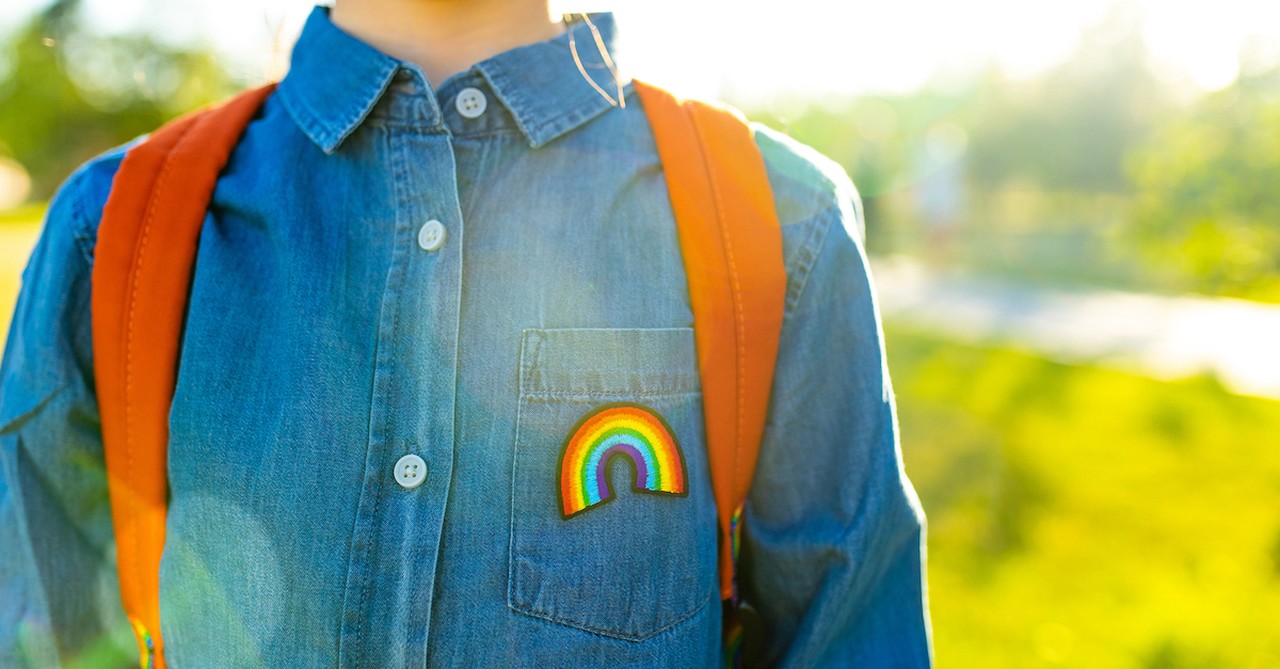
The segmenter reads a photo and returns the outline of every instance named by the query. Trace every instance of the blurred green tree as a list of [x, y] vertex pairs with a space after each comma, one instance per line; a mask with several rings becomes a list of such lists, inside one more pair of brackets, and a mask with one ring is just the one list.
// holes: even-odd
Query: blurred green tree
[[979, 188], [993, 189], [1012, 181], [1032, 184], [1047, 192], [1126, 193], [1131, 189], [1124, 170], [1125, 154], [1147, 139], [1152, 124], [1172, 107], [1172, 94], [1153, 72], [1143, 37], [1141, 14], [1126, 4], [1117, 5], [1103, 22], [1082, 34], [1074, 55], [1063, 64], [1025, 82], [1012, 82], [993, 72], [983, 89], [989, 97], [980, 115], [972, 119], [970, 150], [970, 174]]
[[1155, 125], [1180, 111], [1174, 91], [1154, 72], [1142, 34], [1142, 14], [1123, 2], [1098, 24], [1083, 33], [1073, 54], [1061, 64], [1027, 80], [1013, 80], [994, 68], [965, 79], [937, 80], [921, 91], [891, 96], [851, 98], [804, 106], [785, 101], [756, 115], [839, 161], [852, 176], [867, 203], [870, 251], [917, 253], [943, 245], [942, 260], [974, 270], [1048, 282], [1148, 285], [1136, 251], [1107, 244], [1114, 229], [1125, 224], [1134, 187], [1125, 170], [1126, 155], [1146, 143]]
[[75, 166], [102, 151], [151, 130], [170, 117], [228, 94], [236, 88], [233, 80], [210, 51], [167, 44], [147, 34], [100, 35], [82, 20], [79, 0], [56, 0], [0, 44], [0, 73], [0, 156], [12, 157], [32, 176], [32, 198], [46, 198]]
[[1234, 85], [1200, 99], [1187, 113], [1163, 125], [1132, 158], [1128, 167], [1139, 196], [1132, 238], [1154, 266], [1185, 286], [1206, 292], [1280, 302], [1280, 174], [1280, 66], [1266, 70], [1243, 73]]

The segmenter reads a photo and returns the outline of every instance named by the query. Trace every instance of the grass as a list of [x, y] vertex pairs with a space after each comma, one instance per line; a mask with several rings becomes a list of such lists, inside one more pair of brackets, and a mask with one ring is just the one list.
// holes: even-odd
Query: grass
[[956, 345], [924, 334], [889, 328], [888, 349], [899, 407], [904, 458], [929, 516], [930, 581], [936, 652], [941, 667], [1280, 667], [1280, 636], [1275, 633], [1280, 607], [1280, 403], [1232, 396], [1210, 379], [1166, 383], [1097, 368], [1060, 365], [1013, 350]]
[[44, 207], [26, 207], [21, 209], [4, 212], [0, 212], [0, 342], [2, 344], [12, 315], [20, 285], [20, 276], [38, 234]]

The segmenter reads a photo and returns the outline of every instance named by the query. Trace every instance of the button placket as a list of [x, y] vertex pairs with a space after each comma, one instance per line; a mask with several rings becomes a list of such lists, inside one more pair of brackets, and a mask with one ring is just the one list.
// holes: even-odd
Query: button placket
[[[452, 139], [448, 132], [401, 131], [404, 126], [388, 125], [393, 205], [397, 238], [381, 299], [368, 440], [368, 457], [355, 530], [360, 559], [353, 559], [345, 593], [340, 666], [425, 666], [437, 565], [453, 466], [455, 395], [457, 384], [457, 341], [461, 290], [461, 255], [464, 233]], [[449, 221], [447, 245], [443, 221]]]

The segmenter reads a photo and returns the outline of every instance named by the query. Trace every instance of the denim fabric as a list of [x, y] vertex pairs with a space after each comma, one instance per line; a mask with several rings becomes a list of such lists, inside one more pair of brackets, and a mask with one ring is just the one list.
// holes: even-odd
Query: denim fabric
[[[721, 626], [716, 570], [716, 523], [703, 432], [700, 383], [681, 252], [650, 127], [629, 85], [626, 110], [613, 107], [581, 78], [563, 37], [502, 53], [434, 87], [421, 72], [342, 32], [317, 7], [294, 50], [292, 69], [249, 128], [221, 176], [203, 226], [170, 421], [170, 515], [161, 572], [161, 625], [172, 667], [707, 667], [718, 660]], [[782, 135], [757, 128], [781, 218], [788, 283], [785, 319], [766, 435], [745, 516], [741, 588], [765, 630], [747, 664], [787, 666], [925, 666], [931, 659], [923, 587], [923, 515], [902, 467], [875, 303], [866, 268], [857, 195], [839, 167]], [[96, 227], [124, 146], [87, 163], [59, 189], [26, 272], [0, 375], [0, 667], [52, 667], [82, 659], [109, 665], [135, 652], [120, 606], [92, 365], [89, 300]], [[663, 416], [683, 452], [688, 483], [686, 497], [633, 491], [633, 467], [621, 458], [607, 463], [614, 499], [566, 520], [560, 514], [556, 472], [564, 439], [583, 414], [609, 402], [640, 402]], [[396, 483], [394, 464], [408, 453], [426, 462], [425, 482], [410, 489]], [[479, 89], [489, 104], [475, 119], [462, 115], [454, 101], [465, 88]], [[609, 88], [590, 35], [576, 37], [589, 72]], [[445, 242], [433, 251], [419, 244], [419, 231], [431, 219], [444, 224]], [[614, 23], [602, 14], [595, 21], [611, 41]]]

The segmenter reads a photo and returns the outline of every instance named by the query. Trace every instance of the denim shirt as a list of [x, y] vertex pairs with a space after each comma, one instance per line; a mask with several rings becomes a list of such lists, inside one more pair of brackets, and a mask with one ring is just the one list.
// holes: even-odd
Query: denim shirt
[[[700, 383], [682, 254], [650, 126], [629, 84], [625, 109], [610, 105], [580, 75], [564, 36], [499, 54], [433, 87], [422, 72], [341, 31], [317, 7], [295, 47], [290, 72], [250, 126], [219, 179], [201, 235], [170, 418], [168, 534], [160, 572], [161, 628], [172, 667], [709, 667], [719, 660], [722, 618], [717, 586], [716, 519], [704, 441]], [[784, 322], [766, 430], [745, 514], [740, 587], [760, 622], [748, 666], [927, 666], [931, 656], [923, 580], [923, 512], [903, 472], [878, 317], [860, 237], [862, 221], [856, 193], [840, 167], [787, 137], [756, 127], [782, 227], [787, 284]], [[52, 667], [80, 661], [108, 663], [136, 652], [120, 606], [93, 372], [89, 303], [96, 230], [123, 147], [86, 163], [59, 190], [26, 270], [0, 376], [0, 667]], [[611, 401], [641, 403], [664, 419], [686, 460], [687, 496], [642, 494], [631, 489], [632, 466], [620, 458], [605, 464], [615, 499], [565, 520], [555, 479], [562, 445], [582, 416]], [[612, 91], [589, 32], [579, 25], [576, 40], [587, 71]], [[611, 41], [613, 20], [600, 14], [595, 23]]]

